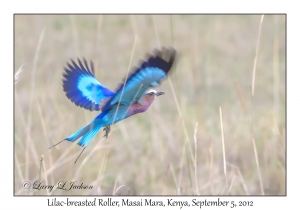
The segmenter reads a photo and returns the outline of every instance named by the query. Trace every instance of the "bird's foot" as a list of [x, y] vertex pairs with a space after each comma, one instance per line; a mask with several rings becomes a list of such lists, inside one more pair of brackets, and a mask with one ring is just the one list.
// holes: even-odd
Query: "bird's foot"
[[110, 124], [109, 126], [107, 126], [103, 129], [105, 132], [104, 138], [105, 136], [107, 138], [109, 133], [110, 133], [111, 128]]

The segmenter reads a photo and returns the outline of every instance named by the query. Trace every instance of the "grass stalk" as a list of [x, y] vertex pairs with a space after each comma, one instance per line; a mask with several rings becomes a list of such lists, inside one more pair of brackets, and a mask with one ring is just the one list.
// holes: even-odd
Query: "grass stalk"
[[[126, 87], [126, 82], [128, 78], [129, 73], [131, 66], [131, 65], [133, 58], [136, 46], [137, 38], [137, 36], [135, 36], [134, 41], [134, 43], [132, 51], [130, 60], [127, 70], [126, 76], [124, 80], [124, 83], [121, 94], [119, 101], [121, 101], [124, 91], [125, 85]], [[114, 115], [113, 122], [115, 121], [116, 115], [117, 115], [120, 103], [119, 103], [116, 110]]]
[[[40, 163], [39, 167], [40, 165], [39, 170], [39, 183], [41, 183], [41, 176], [42, 166], [43, 158], [43, 154], [40, 158]], [[38, 190], [38, 195], [40, 195], [40, 190]]]
[[176, 188], [177, 192], [177, 195], [180, 195], [180, 190], [177, 179], [176, 178], [174, 170], [172, 163], [170, 163], [170, 168], [173, 178]]
[[195, 175], [195, 179], [196, 191], [196, 195], [199, 195], [198, 182], [197, 166], [197, 135], [198, 123], [197, 121], [195, 127], [194, 131], [194, 135], [195, 151], [195, 155], [194, 168], [195, 172], [194, 170], [195, 174], [193, 175]]
[[20, 80], [20, 75], [24, 69], [23, 66], [25, 65], [21, 65], [17, 71], [14, 76], [14, 81], [15, 83], [13, 84], [17, 84]]
[[[44, 160], [43, 156], [40, 158], [43, 158], [42, 165], [43, 165], [44, 177], [46, 185], [47, 187], [48, 185], [48, 181], [47, 176], [45, 172], [46, 172], [45, 160]], [[47, 193], [49, 196], [50, 194], [50, 192], [48, 188]]]
[[262, 15], [261, 18], [259, 27], [258, 36], [257, 42], [256, 45], [256, 50], [254, 62], [253, 68], [252, 81], [252, 96], [254, 96], [255, 84], [256, 67], [257, 65], [257, 58], [259, 47], [260, 38], [262, 25], [264, 17], [264, 15]]
[[258, 36], [256, 44], [256, 50], [254, 62], [253, 68], [252, 81], [252, 86], [251, 105], [251, 126], [252, 140], [255, 157], [256, 165], [257, 167], [260, 184], [260, 186], [261, 194], [264, 195], [263, 184], [258, 158], [256, 145], [254, 135], [254, 131], [253, 112], [253, 105], [254, 95], [255, 83], [255, 79], [257, 63], [257, 59], [258, 55], [260, 38], [261, 34], [261, 30], [264, 17], [264, 15], [262, 15], [260, 21], [259, 27]]
[[260, 185], [261, 194], [264, 195], [265, 195], [264, 191], [262, 178], [260, 169], [258, 157], [257, 152], [255, 140], [256, 139], [252, 138], [253, 146], [255, 157], [256, 164], [258, 172], [259, 177]]
[[214, 153], [213, 146], [211, 143], [211, 146], [209, 148], [209, 179], [210, 189], [210, 193], [212, 196], [214, 191], [213, 188], [213, 175], [214, 157], [213, 159], [214, 155], [213, 155]]
[[226, 158], [225, 149], [224, 134], [223, 126], [222, 111], [221, 107], [219, 107], [220, 118], [221, 130], [222, 140], [222, 144], [223, 160], [224, 173], [225, 181], [226, 191], [227, 195], [229, 194], [228, 187], [227, 175], [226, 164]]
[[45, 32], [45, 28], [44, 27], [39, 36], [39, 38], [35, 51], [33, 62], [33, 66], [31, 74], [31, 85], [29, 103], [29, 109], [27, 119], [26, 135], [25, 158], [26, 167], [25, 170], [25, 176], [27, 180], [29, 176], [29, 169], [30, 163], [29, 165], [30, 159], [29, 161], [30, 156], [29, 153], [31, 148], [32, 153], [35, 154], [36, 154], [36, 150], [35, 150], [31, 140], [31, 132], [32, 119], [33, 107], [35, 84], [35, 76], [37, 68], [37, 64], [39, 56], [40, 49], [43, 41]]

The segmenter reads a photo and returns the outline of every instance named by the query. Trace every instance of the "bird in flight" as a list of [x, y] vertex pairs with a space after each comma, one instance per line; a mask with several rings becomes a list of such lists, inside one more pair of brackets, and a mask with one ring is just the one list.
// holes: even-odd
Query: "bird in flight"
[[147, 110], [157, 96], [164, 94], [165, 93], [150, 88], [157, 87], [166, 78], [172, 67], [176, 56], [176, 51], [173, 47], [156, 50], [153, 55], [148, 55], [147, 59], [142, 61], [139, 67], [136, 67], [132, 72], [119, 86], [115, 92], [111, 91], [97, 80], [94, 75], [94, 66], [92, 61], [89, 66], [85, 58], [82, 62], [79, 58], [77, 63], [71, 59], [71, 63], [67, 63], [67, 66], [63, 75], [63, 89], [69, 99], [78, 106], [91, 111], [102, 111], [91, 123], [49, 148], [49, 149], [55, 146], [65, 140], [73, 142], [80, 138], [78, 145], [84, 147], [75, 162], [75, 164], [86, 147], [103, 126], [105, 133], [105, 137], [107, 138], [110, 131], [110, 126], [133, 115], [144, 112]]

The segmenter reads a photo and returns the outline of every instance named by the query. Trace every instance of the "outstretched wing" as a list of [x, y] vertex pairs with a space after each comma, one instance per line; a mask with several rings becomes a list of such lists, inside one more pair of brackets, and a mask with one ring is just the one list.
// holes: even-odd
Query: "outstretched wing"
[[97, 79], [94, 76], [94, 67], [92, 61], [89, 69], [87, 61], [83, 58], [83, 64], [78, 58], [78, 64], [72, 60], [71, 61], [72, 64], [68, 63], [67, 64], [68, 67], [64, 68], [65, 72], [63, 75], [63, 89], [65, 92], [67, 97], [78, 106], [82, 107], [91, 111], [96, 110], [101, 110], [101, 103], [103, 106], [103, 102], [108, 100], [111, 97], [115, 95], [112, 91], [107, 88], [99, 83]]
[[[159, 86], [160, 82], [165, 79], [174, 62], [176, 53], [175, 49], [171, 48], [168, 49], [164, 48], [160, 51], [156, 50], [155, 55], [150, 56], [147, 60], [142, 62], [140, 66], [134, 71], [131, 74], [126, 81], [121, 84], [117, 90], [115, 96], [110, 99], [103, 107], [102, 111], [109, 109], [113, 104], [120, 103], [125, 105], [129, 105], [138, 101], [143, 94], [150, 88]], [[163, 58], [164, 56], [169, 57], [168, 61]]]

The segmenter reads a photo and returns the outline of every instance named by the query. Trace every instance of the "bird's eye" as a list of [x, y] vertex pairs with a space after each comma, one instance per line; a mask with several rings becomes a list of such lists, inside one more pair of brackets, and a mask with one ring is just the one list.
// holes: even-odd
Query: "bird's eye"
[[150, 95], [153, 95], [155, 93], [151, 92]]

